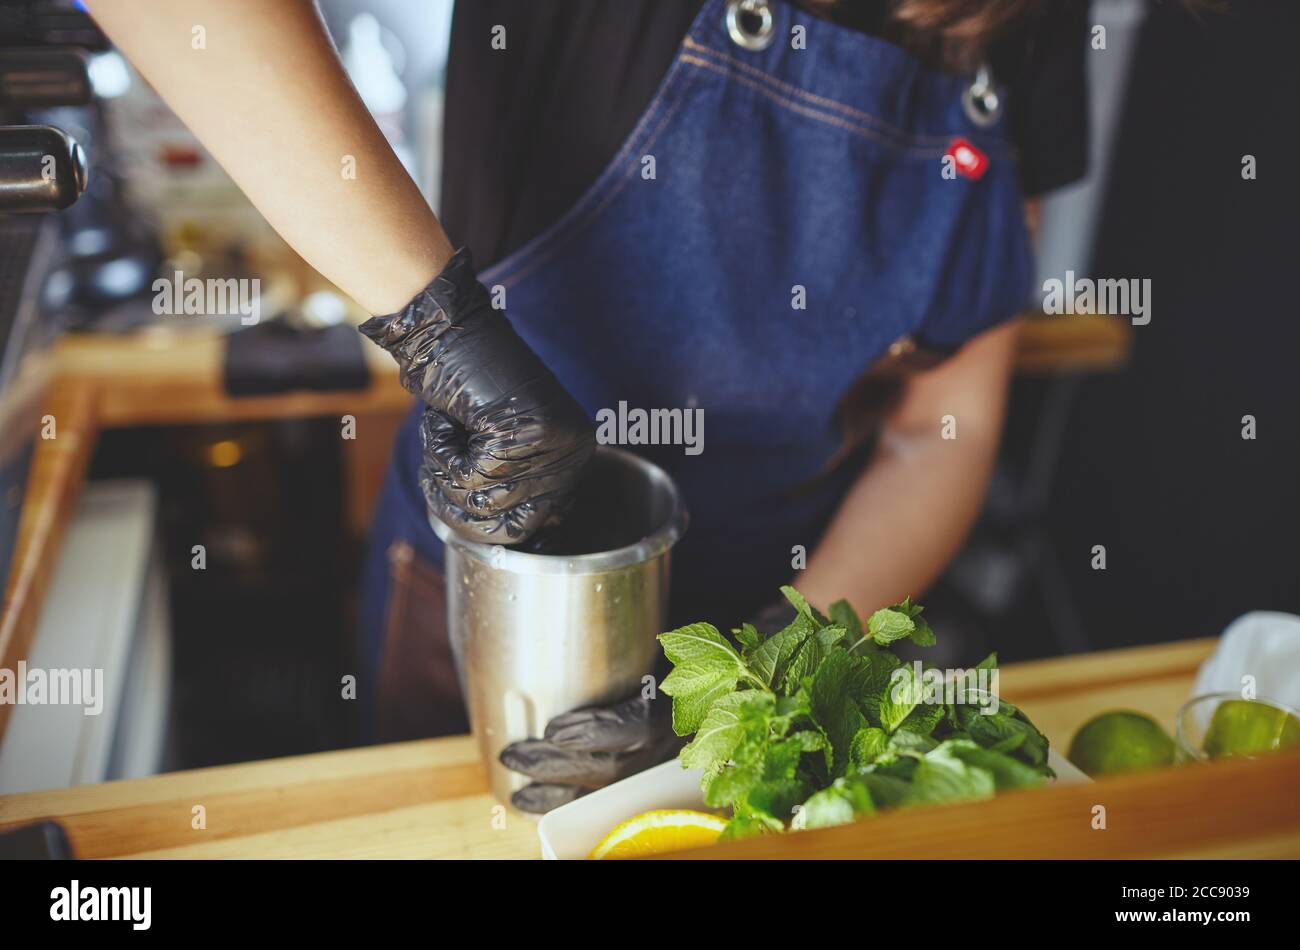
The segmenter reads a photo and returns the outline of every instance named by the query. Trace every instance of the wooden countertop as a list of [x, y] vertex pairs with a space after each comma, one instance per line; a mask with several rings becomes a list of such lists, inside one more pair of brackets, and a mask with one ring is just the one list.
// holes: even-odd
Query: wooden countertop
[[349, 414], [358, 415], [379, 411], [402, 411], [412, 399], [398, 384], [397, 365], [381, 348], [362, 341], [372, 383], [364, 390], [330, 392], [302, 391], [262, 396], [229, 396], [223, 387], [224, 336], [199, 331], [175, 332], [161, 329], [129, 335], [76, 334], [61, 338], [54, 351], [55, 387], [73, 382], [95, 388], [96, 422], [101, 429], [156, 425], [180, 425]]
[[[410, 858], [537, 858], [536, 822], [499, 806], [490, 795], [475, 747], [468, 736], [348, 750], [170, 774], [146, 779], [0, 797], [0, 829], [46, 818], [63, 821], [80, 857]], [[1001, 694], [1024, 709], [1062, 752], [1079, 725], [1098, 712], [1120, 708], [1140, 709], [1172, 729], [1175, 711], [1189, 695], [1198, 665], [1211, 653], [1215, 640], [1203, 639], [1010, 665], [1001, 673]], [[998, 815], [1019, 803], [1014, 799], [947, 806], [950, 823], [980, 826], [988, 808]], [[191, 828], [193, 809], [201, 804], [206, 811], [206, 830]], [[1276, 844], [1300, 855], [1299, 827], [1293, 836]], [[1051, 800], [1067, 788], [1021, 793]], [[1231, 844], [1215, 844], [1217, 854], [1234, 854]], [[1277, 793], [1295, 800], [1294, 788], [1282, 787]], [[907, 823], [902, 815], [872, 820]], [[1136, 780], [1162, 782], [1168, 779], [1139, 776]], [[964, 818], [958, 809], [974, 810]]]

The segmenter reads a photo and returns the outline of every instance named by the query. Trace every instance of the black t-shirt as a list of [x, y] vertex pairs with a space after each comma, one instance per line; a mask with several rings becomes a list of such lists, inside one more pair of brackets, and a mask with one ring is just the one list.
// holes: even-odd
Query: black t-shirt
[[[649, 103], [704, 0], [462, 0], [455, 5], [448, 70], [441, 218], [454, 243], [470, 245], [478, 268], [497, 261], [543, 231], [571, 207], [615, 155]], [[1000, 40], [991, 57], [995, 77], [1009, 87], [1007, 120], [1012, 141], [1019, 153], [1019, 176], [1026, 195], [1036, 195], [1081, 177], [1086, 161], [1085, 55], [1087, 0], [1044, 0], [1040, 12]], [[874, 33], [883, 7], [879, 0], [844, 0], [838, 21]], [[505, 27], [505, 49], [493, 49], [494, 28]]]

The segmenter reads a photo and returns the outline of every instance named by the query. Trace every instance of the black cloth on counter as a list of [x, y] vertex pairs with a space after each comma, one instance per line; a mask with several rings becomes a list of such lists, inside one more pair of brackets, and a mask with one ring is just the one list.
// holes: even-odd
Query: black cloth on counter
[[364, 342], [354, 326], [349, 324], [309, 330], [297, 329], [278, 319], [238, 331], [228, 337], [223, 372], [225, 389], [231, 396], [248, 396], [281, 393], [297, 390], [328, 391], [365, 389], [370, 383], [369, 369], [362, 347]]
[[[499, 260], [546, 229], [575, 203], [618, 151], [649, 103], [704, 0], [473, 0], [455, 5], [447, 79], [441, 219], [456, 243], [469, 245], [480, 268]], [[1088, 8], [1087, 0], [1052, 0], [1042, 3], [1037, 14], [998, 40], [990, 56], [995, 78], [1009, 87], [1007, 122], [1019, 156], [1019, 177], [1027, 195], [1039, 195], [1083, 176], [1087, 151], [1085, 64]], [[832, 10], [837, 23], [866, 33], [879, 34], [883, 24], [884, 0], [844, 0]], [[491, 40], [495, 26], [506, 27], [506, 49], [494, 49]]]

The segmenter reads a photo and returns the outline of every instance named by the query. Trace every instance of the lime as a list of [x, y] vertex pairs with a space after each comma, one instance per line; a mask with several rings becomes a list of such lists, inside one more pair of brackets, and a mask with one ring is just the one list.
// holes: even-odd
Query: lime
[[1221, 702], [1214, 711], [1203, 741], [1203, 751], [1211, 758], [1230, 756], [1251, 756], [1300, 744], [1300, 720], [1283, 709], [1261, 702], [1234, 699]]
[[1113, 711], [1101, 714], [1089, 721], [1076, 732], [1069, 750], [1068, 759], [1081, 770], [1090, 776], [1137, 771], [1169, 765], [1175, 760], [1175, 741], [1152, 719], [1144, 714], [1128, 711]]

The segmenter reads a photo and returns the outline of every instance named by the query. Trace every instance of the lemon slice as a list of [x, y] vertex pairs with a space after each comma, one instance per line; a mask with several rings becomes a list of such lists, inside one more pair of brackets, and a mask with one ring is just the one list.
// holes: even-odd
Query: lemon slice
[[643, 813], [618, 825], [599, 842], [590, 854], [592, 860], [629, 858], [705, 846], [715, 842], [727, 824], [726, 820], [712, 814], [691, 810], [656, 810]]

